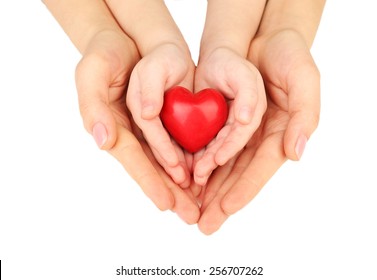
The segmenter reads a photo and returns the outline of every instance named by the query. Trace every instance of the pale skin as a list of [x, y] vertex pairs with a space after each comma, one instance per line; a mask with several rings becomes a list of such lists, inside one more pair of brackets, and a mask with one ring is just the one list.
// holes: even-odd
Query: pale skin
[[252, 39], [257, 31], [264, 9], [266, 0], [242, 0], [238, 1], [226, 0], [209, 0], [208, 3], [206, 20], [201, 42], [200, 56], [195, 78], [195, 90], [199, 91], [204, 88], [216, 88], [224, 94], [229, 101], [229, 116], [225, 126], [216, 137], [206, 148], [195, 155], [194, 179], [197, 184], [204, 186], [213, 170], [219, 165], [223, 165], [238, 153], [244, 147], [260, 124], [263, 115], [266, 109], [266, 96], [262, 79], [257, 69], [247, 58], [248, 50]]
[[103, 1], [83, 0], [65, 0], [64, 2], [56, 0], [45, 0], [44, 2], [58, 21], [77, 48], [83, 56], [77, 67], [76, 74], [76, 82], [80, 109], [85, 128], [91, 133], [100, 147], [106, 150], [120, 162], [131, 176], [140, 186], [143, 191], [154, 203], [161, 210], [172, 210], [188, 224], [197, 223], [200, 214], [198, 206], [194, 197], [189, 189], [184, 190], [172, 181], [171, 179], [156, 161], [144, 139], [141, 132], [133, 122], [126, 109], [125, 92], [131, 72], [139, 59], [139, 53], [134, 43], [120, 28]]
[[173, 142], [163, 126], [159, 116], [163, 103], [163, 95], [166, 90], [176, 85], [180, 85], [192, 90], [195, 67], [191, 57], [189, 49], [181, 33], [170, 14], [163, 0], [107, 0], [106, 3], [125, 32], [134, 40], [141, 55], [142, 59], [135, 67], [132, 72], [127, 93], [127, 105], [137, 125], [143, 132], [144, 136], [158, 161], [175, 182], [185, 188], [190, 186], [190, 172], [186, 162], [185, 151]]
[[[157, 160], [172, 177], [177, 184], [187, 188], [190, 184], [190, 173], [194, 173], [194, 180], [197, 185], [192, 188], [197, 195], [212, 171], [218, 166], [225, 163], [244, 147], [259, 124], [266, 107], [266, 102], [263, 82], [257, 70], [246, 58], [248, 48], [259, 24], [265, 4], [265, 0], [243, 0], [235, 2], [231, 0], [208, 1], [207, 19], [201, 45], [201, 54], [194, 85], [193, 81], [195, 68], [191, 59], [187, 45], [162, 0], [146, 0], [142, 1], [128, 0], [106, 0], [107, 4], [125, 32], [135, 41], [143, 58], [136, 66], [132, 73], [127, 94], [127, 104], [137, 125], [141, 128]], [[193, 91], [198, 91], [209, 87], [219, 89], [230, 101], [230, 114], [226, 125], [219, 135], [206, 149], [199, 152], [193, 157], [176, 145], [169, 137], [161, 122], [159, 116], [163, 103], [164, 92], [175, 85], [182, 85]]]
[[[325, 2], [324, 0], [269, 0], [263, 12], [259, 27], [255, 26], [256, 34], [251, 31], [250, 39], [251, 43], [246, 49], [246, 57], [250, 63], [242, 61], [241, 49], [234, 50], [229, 46], [219, 46], [220, 50], [229, 51], [230, 57], [246, 67], [254, 78], [263, 77], [267, 95], [267, 109], [258, 126], [243, 149], [225, 163], [221, 161], [221, 156], [211, 157], [206, 174], [199, 176], [207, 182], [203, 190], [196, 184], [191, 184], [191, 188], [182, 189], [160, 164], [145, 141], [141, 132], [127, 115], [124, 94], [131, 71], [139, 59], [148, 49], [140, 50], [117, 24], [103, 1], [81, 0], [44, 0], [46, 4], [83, 55], [82, 59], [77, 68], [77, 86], [81, 111], [86, 129], [92, 134], [101, 148], [107, 150], [117, 158], [146, 194], [161, 210], [172, 209], [187, 223], [198, 223], [200, 231], [208, 235], [218, 230], [228, 217], [239, 210], [252, 200], [259, 191], [287, 159], [297, 160], [301, 157], [308, 139], [317, 126], [319, 117], [319, 73], [311, 56], [310, 50]], [[210, 77], [202, 77], [193, 81], [194, 90], [214, 79]], [[206, 37], [205, 32], [202, 40], [201, 63], [206, 62], [206, 53], [203, 43]], [[201, 208], [198, 206], [196, 197], [200, 193]], [[200, 159], [205, 159], [199, 156], [195, 168], [200, 164]], [[197, 73], [201, 72], [199, 63]], [[236, 121], [237, 112], [233, 116]]]
[[242, 152], [225, 165], [217, 168], [209, 180], [203, 199], [200, 218], [198, 224], [201, 231], [207, 234], [211, 234], [219, 229], [229, 216], [234, 214], [250, 202], [287, 159], [299, 160], [304, 152], [305, 144], [318, 125], [320, 109], [320, 79], [319, 72], [310, 53], [310, 48], [313, 42], [326, 0], [269, 0], [267, 5], [258, 31], [250, 46], [248, 58], [258, 69], [263, 77], [267, 94], [267, 110], [259, 127]]

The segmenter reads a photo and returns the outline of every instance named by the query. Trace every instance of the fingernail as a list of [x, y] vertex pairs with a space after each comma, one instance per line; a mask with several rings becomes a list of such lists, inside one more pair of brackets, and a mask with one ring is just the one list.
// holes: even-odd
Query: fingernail
[[101, 122], [97, 123], [93, 126], [92, 134], [94, 139], [96, 143], [99, 148], [102, 148], [106, 142], [108, 137], [106, 128]]
[[307, 138], [303, 135], [300, 135], [296, 143], [295, 150], [296, 155], [298, 159], [301, 159], [302, 156], [307, 142]]
[[252, 113], [250, 108], [246, 106], [244, 106], [240, 109], [238, 119], [239, 117], [239, 121], [245, 124], [249, 123], [251, 120]]

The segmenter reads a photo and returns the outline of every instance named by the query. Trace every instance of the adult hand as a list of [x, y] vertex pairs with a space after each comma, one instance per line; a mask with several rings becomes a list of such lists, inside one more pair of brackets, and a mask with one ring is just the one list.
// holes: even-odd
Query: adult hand
[[80, 109], [86, 129], [91, 133], [101, 149], [108, 150], [124, 167], [129, 174], [141, 187], [144, 192], [155, 204], [159, 209], [164, 210], [170, 209], [176, 212], [187, 223], [194, 223], [198, 220], [199, 210], [194, 198], [190, 194], [190, 190], [183, 190], [173, 182], [159, 166], [153, 158], [143, 138], [142, 134], [129, 118], [126, 106], [126, 97], [125, 92], [131, 71], [139, 59], [137, 50], [132, 41], [122, 32], [108, 31], [101, 31], [93, 37], [77, 67], [76, 78]]
[[301, 34], [293, 30], [286, 29], [268, 34], [262, 35], [253, 40], [249, 53], [249, 59], [259, 70], [263, 78], [267, 93], [267, 109], [260, 126], [242, 152], [226, 164], [216, 169], [210, 178], [204, 195], [202, 199], [201, 217], [198, 223], [200, 230], [209, 235], [218, 230], [228, 217], [241, 209], [252, 200], [266, 183], [287, 159], [298, 160], [302, 155], [307, 141], [318, 125], [320, 106], [320, 76], [312, 57], [307, 43]]

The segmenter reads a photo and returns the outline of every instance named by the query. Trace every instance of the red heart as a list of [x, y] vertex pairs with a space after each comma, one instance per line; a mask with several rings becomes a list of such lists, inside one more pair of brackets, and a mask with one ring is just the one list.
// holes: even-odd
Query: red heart
[[195, 94], [180, 86], [176, 86], [167, 91], [164, 98], [164, 104], [160, 116], [165, 127], [172, 137], [184, 148], [191, 153], [197, 152], [204, 147], [215, 137], [226, 121], [228, 114], [228, 109], [226, 101], [221, 93], [213, 89], [205, 89]]

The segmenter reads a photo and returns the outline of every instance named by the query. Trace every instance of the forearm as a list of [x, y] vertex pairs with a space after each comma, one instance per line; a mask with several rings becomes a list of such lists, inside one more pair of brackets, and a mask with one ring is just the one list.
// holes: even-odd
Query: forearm
[[173, 43], [188, 50], [188, 47], [179, 29], [175, 23], [170, 13], [163, 0], [106, 0], [109, 7], [123, 29], [135, 42], [141, 55], [144, 56], [159, 45], [166, 43]]
[[105, 30], [114, 30], [118, 32], [121, 31], [119, 26], [113, 17], [105, 3], [101, 0], [66, 0], [62, 1], [56, 0], [43, 0], [44, 3], [62, 27], [73, 43], [81, 53], [84, 53], [92, 38], [98, 33]]
[[258, 33], [258, 35], [267, 34], [271, 34], [279, 30], [290, 29], [299, 32], [304, 38], [309, 47], [312, 45], [320, 20], [326, 0], [269, 0], [266, 7]]
[[225, 47], [230, 49], [244, 57], [246, 57], [251, 40], [254, 36], [257, 30], [266, 4], [266, 0], [208, 0], [207, 15], [201, 43], [201, 49], [200, 53], [201, 57], [205, 56], [210, 53], [215, 49], [221, 47]]

